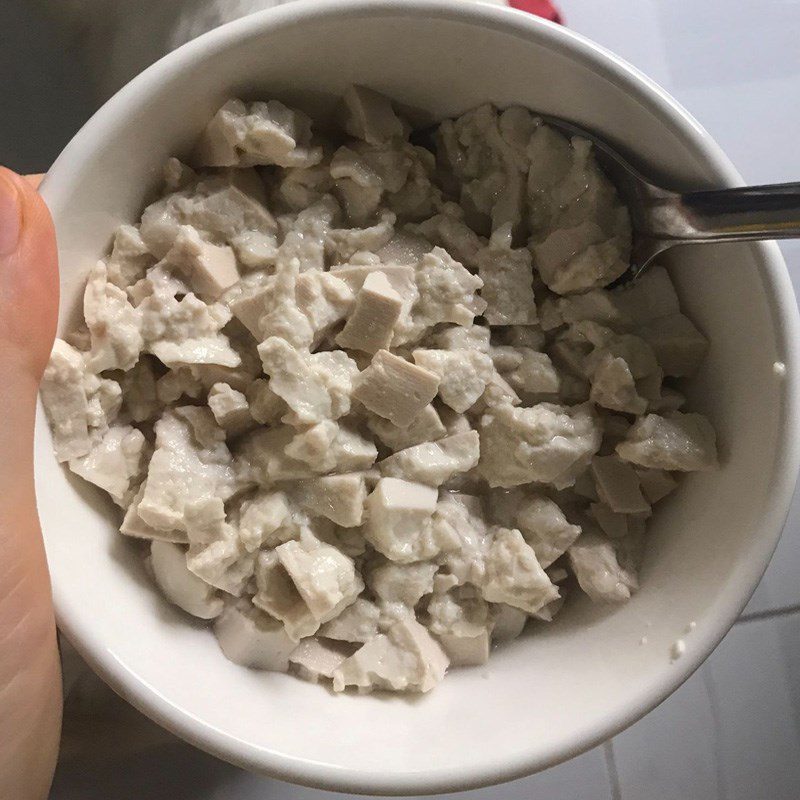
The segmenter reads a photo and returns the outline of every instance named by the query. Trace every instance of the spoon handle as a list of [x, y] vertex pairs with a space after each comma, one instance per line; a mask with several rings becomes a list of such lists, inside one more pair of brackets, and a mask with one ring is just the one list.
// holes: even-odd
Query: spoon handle
[[778, 239], [800, 237], [800, 182], [692, 192], [662, 197], [651, 208], [652, 234], [672, 244], [680, 242], [706, 242]]

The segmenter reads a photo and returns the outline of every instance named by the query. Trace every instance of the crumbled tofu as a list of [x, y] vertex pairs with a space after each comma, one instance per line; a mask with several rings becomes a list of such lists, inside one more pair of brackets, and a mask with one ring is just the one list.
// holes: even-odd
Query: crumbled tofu
[[223, 175], [217, 175], [170, 194], [147, 207], [142, 216], [140, 234], [148, 249], [156, 258], [163, 258], [173, 245], [181, 226], [188, 225], [199, 231], [204, 238], [217, 244], [229, 244], [238, 236], [247, 231], [255, 231], [268, 234], [276, 233], [276, 223], [259, 198], [236, 185], [232, 179]]
[[303, 506], [312, 514], [323, 516], [343, 527], [355, 527], [361, 524], [367, 492], [366, 483], [362, 473], [354, 473], [326, 476], [302, 482], [300, 489]]
[[137, 361], [143, 346], [142, 328], [143, 323], [140, 311], [131, 305], [125, 291], [109, 282], [105, 264], [99, 261], [88, 277], [84, 298], [84, 317], [91, 336], [91, 350], [87, 357], [87, 369], [96, 373], [111, 369], [130, 370]]
[[135, 490], [134, 483], [143, 473], [146, 442], [144, 435], [138, 430], [128, 425], [112, 425], [99, 440], [95, 440], [88, 454], [70, 459], [69, 466], [71, 471], [106, 491], [118, 505], [125, 507], [129, 505]]
[[632, 591], [639, 587], [635, 573], [622, 568], [619, 563], [612, 543], [595, 533], [584, 532], [568, 551], [570, 563], [581, 588], [594, 602], [619, 602], [629, 599]]
[[297, 350], [284, 340], [272, 336], [257, 347], [266, 374], [270, 376], [269, 388], [285, 401], [291, 411], [289, 422], [300, 424], [312, 424], [327, 419], [337, 419], [349, 412], [351, 395], [357, 397], [356, 391], [358, 370], [354, 361], [341, 351], [308, 354]]
[[333, 673], [333, 687], [335, 691], [342, 691], [349, 686], [355, 686], [362, 690], [389, 689], [396, 691], [427, 692], [442, 680], [450, 662], [439, 644], [435, 641], [422, 625], [412, 619], [404, 619], [393, 624], [386, 634], [380, 634], [365, 644], [352, 656], [343, 662]]
[[214, 632], [222, 652], [231, 662], [254, 669], [282, 672], [288, 671], [289, 659], [297, 644], [287, 634], [283, 625], [256, 608], [248, 601], [241, 600], [227, 605], [223, 613], [214, 622]]
[[216, 424], [210, 410], [196, 407], [179, 407], [165, 412], [155, 426], [156, 446], [149, 465], [142, 498], [137, 511], [144, 523], [161, 530], [186, 529], [185, 508], [187, 503], [209, 495], [226, 499], [234, 493], [237, 483], [232, 457], [224, 441], [224, 433]]
[[391, 343], [394, 327], [402, 313], [403, 305], [403, 297], [394, 290], [385, 275], [380, 270], [368, 274], [357, 295], [353, 311], [343, 329], [336, 339], [337, 344], [343, 348], [360, 350], [369, 353], [375, 353], [379, 350], [386, 349]]
[[258, 165], [277, 165], [283, 167], [310, 167], [322, 160], [322, 148], [311, 146], [311, 120], [302, 112], [288, 108], [278, 101], [246, 103], [235, 99], [229, 101], [220, 109], [204, 131], [197, 146], [196, 153], [198, 162], [204, 166], [221, 167], [244, 167]]
[[611, 288], [630, 263], [631, 229], [628, 211], [596, 162], [589, 141], [564, 138], [527, 108], [484, 105], [438, 125], [430, 150], [410, 141], [412, 128], [387, 98], [366, 87], [346, 90], [338, 124], [317, 137], [307, 115], [276, 102], [228, 101], [210, 121], [193, 150], [198, 172], [171, 158], [163, 170], [162, 196], [143, 210], [139, 224], [120, 226], [107, 255], [89, 273], [84, 296], [84, 322], [55, 343], [40, 389], [58, 460], [107, 493], [124, 512], [120, 533], [148, 543], [155, 582], [169, 601], [212, 625], [224, 655], [238, 664], [331, 683], [334, 690], [427, 692], [442, 679], [448, 666], [485, 664], [495, 643], [520, 636], [529, 617], [549, 623], [559, 614], [574, 577], [593, 601], [624, 601], [636, 588], [652, 507], [677, 488], [676, 474], [717, 465], [715, 433], [703, 416], [677, 412], [688, 404], [680, 381], [700, 368], [710, 343], [681, 311], [669, 274], [657, 265], [624, 286]]
[[249, 405], [244, 394], [237, 391], [225, 383], [216, 383], [210, 389], [208, 395], [208, 405], [212, 412], [218, 425], [222, 428], [231, 436], [236, 436], [254, 427], [254, 421], [250, 413]]
[[193, 290], [203, 299], [213, 301], [238, 282], [240, 277], [234, 252], [229, 246], [218, 246], [204, 241], [196, 230], [190, 226], [181, 226], [173, 245], [165, 257], [164, 262], [174, 267], [186, 277]]
[[479, 665], [488, 662], [490, 648], [492, 622], [490, 618], [488, 604], [478, 596], [470, 597], [461, 596], [456, 591], [433, 595], [427, 606], [428, 628], [438, 639], [449, 659], [451, 666]]
[[370, 364], [353, 382], [352, 397], [358, 400], [369, 410], [401, 427], [406, 427], [411, 424], [419, 412], [433, 400], [437, 393], [439, 385], [439, 378], [435, 373], [413, 364], [385, 350], [380, 350], [375, 355]]
[[47, 414], [53, 437], [53, 443], [57, 459], [62, 462], [87, 455], [91, 449], [92, 441], [90, 437], [88, 416], [89, 406], [84, 381], [84, 361], [81, 353], [61, 339], [56, 339], [48, 364], [44, 372], [40, 390], [43, 404]]
[[492, 360], [487, 354], [472, 350], [463, 351], [433, 350], [418, 349], [412, 352], [415, 363], [438, 376], [439, 380], [438, 394], [445, 403], [459, 413], [465, 412], [480, 398], [494, 372]]
[[544, 496], [533, 496], [526, 499], [519, 508], [515, 516], [516, 526], [521, 532], [525, 540], [533, 549], [541, 568], [547, 568], [562, 555], [571, 546], [581, 533], [580, 527], [569, 523], [557, 504]]
[[241, 507], [238, 532], [241, 542], [249, 552], [253, 552], [264, 546], [277, 545], [280, 541], [273, 541], [273, 536], [282, 526], [290, 513], [288, 501], [285, 493], [278, 490], [259, 490], [255, 496], [244, 501]]
[[599, 448], [602, 436], [597, 420], [588, 406], [565, 407], [542, 403], [529, 408], [515, 408], [509, 405], [494, 408], [483, 416], [480, 427], [481, 473], [490, 485], [510, 487], [530, 482], [552, 483], [556, 488], [563, 488], [573, 484], [578, 474], [586, 468], [592, 456]]
[[480, 443], [478, 431], [471, 431], [442, 438], [435, 442], [427, 442], [400, 451], [378, 463], [383, 476], [398, 478], [434, 486], [439, 486], [449, 480], [453, 475], [469, 471], [478, 464], [480, 453]]
[[298, 644], [289, 657], [289, 663], [299, 677], [313, 683], [318, 683], [321, 678], [332, 680], [334, 671], [352, 654], [352, 648], [339, 642], [322, 640], [311, 637], [303, 640]]
[[494, 624], [492, 630], [492, 640], [501, 643], [511, 641], [519, 637], [522, 633], [529, 616], [522, 610], [506, 604], [493, 604], [492, 608], [494, 619]]
[[234, 527], [227, 522], [223, 501], [217, 497], [206, 497], [186, 503], [184, 514], [189, 546], [187, 565], [189, 570], [208, 584], [234, 596], [241, 595], [247, 583], [254, 574], [255, 556], [245, 549]]
[[630, 465], [615, 455], [609, 456], [595, 456], [592, 461], [591, 468], [595, 479], [597, 492], [600, 498], [615, 512], [629, 514], [643, 513], [650, 514], [650, 505], [644, 497], [641, 491], [638, 475]]
[[674, 471], [703, 471], [715, 469], [717, 465], [716, 437], [713, 428], [704, 416], [694, 413], [673, 412], [665, 416], [650, 414], [637, 420], [631, 428], [625, 440], [617, 446], [617, 452], [621, 458], [641, 467]]
[[367, 519], [364, 529], [364, 536], [373, 547], [391, 560], [406, 563], [431, 558], [437, 554], [441, 549], [431, 529], [430, 520], [436, 508], [438, 494], [435, 488], [397, 478], [383, 477], [366, 500]]
[[390, 100], [385, 96], [366, 87], [354, 85], [346, 89], [342, 97], [344, 109], [343, 127], [350, 135], [374, 145], [384, 144], [398, 138], [403, 138], [406, 132], [403, 122], [394, 112]]
[[224, 602], [215, 589], [191, 572], [187, 566], [185, 548], [177, 544], [153, 540], [150, 549], [150, 561], [156, 583], [167, 599], [191, 615], [201, 619], [212, 619], [219, 616], [223, 612]]
[[363, 598], [358, 598], [333, 619], [323, 625], [318, 632], [320, 636], [339, 641], [364, 643], [374, 638], [379, 632], [381, 613], [377, 605]]
[[395, 451], [399, 451], [419, 444], [436, 441], [447, 435], [448, 431], [433, 405], [427, 404], [416, 416], [408, 427], [400, 427], [378, 415], [370, 414], [367, 419], [367, 425], [370, 431], [387, 447]]
[[490, 325], [527, 325], [537, 323], [538, 317], [532, 284], [533, 278], [532, 256], [529, 250], [497, 247], [494, 236], [489, 247], [480, 251], [477, 256], [478, 274], [484, 284], [480, 295], [487, 304], [484, 314]]
[[422, 597], [433, 592], [434, 575], [437, 571], [437, 564], [425, 562], [402, 564], [386, 560], [381, 560], [371, 567], [366, 574], [366, 584], [378, 599], [390, 603], [399, 603], [413, 609]]

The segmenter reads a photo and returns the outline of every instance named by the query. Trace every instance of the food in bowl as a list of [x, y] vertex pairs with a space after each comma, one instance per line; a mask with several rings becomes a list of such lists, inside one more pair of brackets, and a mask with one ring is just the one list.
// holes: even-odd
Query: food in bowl
[[608, 289], [629, 267], [629, 215], [582, 139], [566, 140], [526, 109], [483, 106], [437, 126], [433, 151], [411, 142], [411, 129], [385, 96], [354, 86], [343, 97], [341, 129], [320, 136], [305, 115], [278, 102], [227, 102], [201, 134], [189, 167], [172, 158], [166, 166], [164, 195], [145, 209], [139, 225], [119, 228], [111, 252], [90, 271], [84, 299], [85, 326], [56, 345], [41, 388], [58, 458], [76, 474], [104, 489], [124, 512], [120, 532], [144, 542], [154, 581], [170, 601], [198, 619], [210, 620], [224, 655], [245, 667], [285, 671], [341, 689], [427, 692], [453, 667], [487, 661], [492, 643], [515, 639], [530, 619], [552, 621], [568, 592], [581, 590], [597, 602], [623, 602], [634, 592], [650, 509], [676, 487], [676, 473], [716, 467], [715, 431], [703, 416], [686, 411], [675, 382], [699, 369], [708, 342], [681, 310], [666, 270], [655, 266], [634, 284]]

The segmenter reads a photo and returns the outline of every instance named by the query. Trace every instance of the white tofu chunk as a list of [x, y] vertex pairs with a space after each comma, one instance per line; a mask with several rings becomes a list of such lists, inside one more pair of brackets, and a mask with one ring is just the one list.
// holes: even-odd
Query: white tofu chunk
[[626, 362], [622, 358], [614, 357], [611, 353], [605, 352], [595, 363], [590, 376], [590, 400], [598, 405], [611, 410], [638, 415], [644, 414], [648, 405], [647, 400], [638, 394], [637, 385]]
[[673, 412], [663, 416], [651, 414], [637, 420], [628, 432], [626, 439], [617, 446], [616, 451], [621, 458], [641, 467], [674, 471], [705, 471], [717, 468], [716, 434], [708, 421], [702, 414]]
[[223, 501], [218, 497], [204, 497], [185, 504], [185, 524], [190, 545], [187, 557], [187, 565], [189, 570], [208, 584], [234, 596], [240, 596], [254, 573], [255, 555], [248, 552], [243, 545], [235, 528], [227, 522]]
[[653, 505], [671, 493], [677, 486], [677, 482], [673, 476], [664, 470], [640, 468], [636, 468], [636, 473], [640, 482], [641, 489], [648, 502]]
[[161, 541], [188, 544], [188, 537], [184, 529], [163, 530], [152, 527], [142, 519], [139, 513], [139, 505], [144, 493], [144, 485], [142, 485], [137, 492], [127, 509], [120, 528], [120, 533], [131, 538], [154, 541]]
[[495, 367], [515, 392], [522, 392], [535, 395], [553, 395], [559, 392], [561, 385], [561, 380], [548, 355], [528, 347], [510, 346], [493, 346], [491, 350], [492, 359]]
[[232, 662], [253, 669], [280, 672], [288, 671], [289, 659], [296, 647], [296, 643], [287, 634], [283, 625], [256, 608], [248, 601], [240, 601], [233, 603], [228, 603], [224, 611], [214, 622], [214, 632], [223, 654]]
[[269, 388], [286, 402], [292, 412], [286, 420], [296, 424], [312, 424], [328, 419], [337, 419], [350, 411], [350, 396], [356, 394], [358, 369], [356, 363], [341, 351], [311, 354], [298, 351], [283, 339], [272, 336], [257, 347], [266, 374], [270, 376]]
[[480, 295], [487, 304], [484, 316], [490, 325], [534, 324], [539, 320], [534, 297], [532, 255], [528, 249], [514, 249], [498, 246], [494, 236], [489, 246], [478, 253], [476, 258], [478, 274], [484, 284]]
[[245, 435], [237, 447], [238, 456], [251, 467], [255, 479], [262, 485], [268, 487], [275, 481], [296, 480], [316, 477], [316, 473], [309, 464], [286, 454], [285, 449], [293, 440], [296, 434], [295, 430], [287, 426], [281, 426], [268, 429], [259, 429]]
[[438, 493], [435, 488], [395, 478], [383, 477], [366, 501], [367, 520], [364, 527], [364, 536], [373, 547], [391, 560], [406, 563], [432, 558], [440, 552], [440, 547], [431, 531], [430, 521], [437, 504]]
[[335, 691], [342, 691], [349, 686], [355, 686], [361, 690], [390, 689], [395, 691], [428, 692], [442, 680], [449, 664], [446, 654], [424, 627], [412, 619], [403, 619], [393, 624], [386, 635], [380, 634], [365, 644], [352, 656], [345, 661], [333, 672], [333, 687]]
[[119, 385], [121, 389], [124, 408], [125, 412], [133, 422], [143, 422], [154, 417], [161, 410], [161, 403], [157, 394], [155, 373], [153, 367], [153, 360], [147, 357], [141, 357], [135, 366], [120, 377]]
[[336, 617], [349, 605], [354, 602], [365, 586], [355, 567], [353, 560], [343, 554], [337, 549], [310, 536], [304, 536], [298, 541], [290, 541], [280, 545], [275, 550], [280, 562], [315, 619], [321, 624]]
[[382, 94], [363, 86], [353, 85], [347, 88], [342, 97], [344, 109], [343, 124], [345, 131], [354, 137], [375, 145], [386, 144], [392, 140], [404, 138], [406, 133], [403, 123], [394, 111], [390, 100]]
[[398, 344], [416, 340], [429, 328], [439, 323], [447, 322], [465, 326], [471, 325], [476, 317], [486, 310], [486, 302], [475, 293], [483, 286], [483, 280], [469, 272], [443, 249], [437, 247], [421, 258], [416, 267], [416, 282], [419, 296], [412, 310], [412, 326], [408, 331], [398, 332], [394, 343]]
[[709, 345], [708, 341], [688, 318], [681, 313], [656, 318], [639, 329], [638, 333], [654, 350], [659, 363], [666, 376], [687, 377], [695, 373], [705, 357]]
[[618, 540], [629, 535], [628, 517], [627, 515], [613, 511], [607, 505], [599, 503], [590, 503], [589, 514], [599, 526], [603, 533], [611, 539]]
[[403, 450], [409, 447], [423, 443], [436, 441], [447, 435], [447, 430], [433, 405], [428, 404], [417, 415], [408, 427], [400, 427], [386, 419], [374, 414], [369, 414], [366, 421], [369, 430], [386, 446], [395, 451]]
[[316, 473], [325, 473], [330, 472], [345, 473], [368, 469], [373, 465], [377, 457], [377, 449], [371, 441], [362, 435], [358, 428], [350, 424], [333, 422], [328, 420], [296, 433], [285, 447], [285, 456], [307, 465]]
[[483, 598], [489, 602], [509, 604], [532, 615], [560, 596], [557, 587], [553, 585], [539, 563], [532, 547], [526, 543], [520, 531], [503, 528], [496, 528], [491, 531], [491, 542], [486, 557], [486, 574], [480, 588]]
[[241, 507], [238, 532], [241, 542], [249, 552], [254, 552], [264, 546], [273, 546], [280, 543], [272, 540], [272, 535], [283, 525], [290, 513], [287, 497], [283, 491], [275, 490], [259, 490], [255, 496], [243, 502]]
[[299, 488], [302, 506], [312, 515], [324, 516], [342, 527], [355, 527], [362, 523], [364, 505], [367, 495], [366, 481], [360, 472], [322, 477], [302, 482]]
[[56, 457], [60, 463], [87, 455], [91, 449], [92, 443], [89, 433], [88, 413], [89, 407], [84, 381], [85, 368], [82, 353], [61, 339], [56, 339], [40, 387], [41, 398], [50, 424]]
[[415, 363], [438, 376], [439, 380], [438, 394], [445, 403], [459, 413], [465, 412], [480, 398], [494, 372], [492, 360], [487, 354], [472, 350], [457, 350], [459, 351], [417, 349], [412, 352]]
[[332, 680], [334, 671], [352, 654], [352, 647], [338, 642], [321, 640], [311, 637], [303, 640], [296, 647], [288, 660], [298, 677], [317, 684], [322, 678]]
[[592, 460], [591, 468], [599, 497], [615, 512], [627, 514], [650, 513], [650, 505], [642, 494], [638, 476], [630, 464], [623, 461], [616, 455], [609, 456], [595, 456]]
[[477, 255], [486, 244], [486, 240], [474, 232], [463, 220], [464, 213], [460, 206], [454, 203], [446, 203], [442, 205], [441, 212], [415, 226], [408, 226], [413, 233], [422, 237], [426, 240], [445, 249], [458, 261], [466, 265], [471, 269], [477, 269]]
[[165, 257], [163, 262], [176, 269], [184, 276], [195, 293], [206, 301], [214, 301], [239, 281], [240, 277], [234, 252], [228, 245], [218, 246], [203, 240], [197, 230], [189, 226], [181, 226], [174, 243]]
[[588, 405], [569, 407], [541, 403], [529, 408], [515, 408], [509, 405], [496, 407], [482, 417], [479, 428], [481, 457], [479, 467], [481, 473], [491, 487], [511, 487], [530, 482], [550, 483], [557, 488], [571, 486], [600, 447], [602, 434], [599, 423]]
[[185, 507], [187, 503], [208, 496], [227, 499], [235, 492], [238, 482], [231, 455], [224, 441], [224, 433], [216, 424], [209, 409], [195, 407], [180, 407], [166, 410], [155, 426], [156, 446], [150, 462], [138, 513], [143, 521], [160, 530], [185, 530]]
[[529, 616], [522, 610], [506, 604], [492, 604], [491, 608], [494, 620], [494, 624], [492, 630], [492, 640], [501, 643], [509, 642], [519, 637], [522, 633]]
[[486, 570], [485, 562], [490, 542], [480, 499], [474, 496], [450, 493], [442, 497], [437, 504], [432, 523], [436, 538], [446, 546], [446, 550], [439, 558], [442, 565], [442, 572], [436, 578], [453, 577], [457, 586], [467, 583], [478, 585], [484, 580]]
[[312, 635], [318, 630], [320, 623], [311, 612], [280, 560], [275, 550], [262, 550], [257, 557], [255, 572], [257, 591], [252, 599], [254, 605], [282, 622], [289, 637], [295, 642]]
[[612, 543], [597, 534], [585, 531], [568, 551], [571, 565], [581, 588], [594, 602], [621, 602], [629, 599], [633, 591], [639, 587], [635, 573], [620, 566]]
[[[616, 330], [627, 330], [634, 326], [633, 320], [618, 301], [618, 293], [600, 289], [593, 289], [588, 292], [555, 299], [555, 305], [559, 319], [559, 324], [571, 324], [582, 321], [589, 320]], [[642, 279], [638, 277], [637, 282]]]
[[523, 501], [515, 516], [515, 521], [525, 540], [533, 549], [542, 568], [548, 567], [570, 547], [581, 533], [580, 526], [570, 524], [557, 504], [543, 496], [532, 496]]
[[394, 290], [385, 275], [379, 271], [374, 271], [367, 276], [356, 297], [353, 310], [343, 329], [335, 339], [340, 347], [359, 350], [369, 353], [388, 348], [393, 336], [394, 327], [400, 317], [403, 307], [403, 297]]
[[143, 473], [146, 442], [144, 435], [138, 430], [128, 425], [113, 425], [100, 438], [95, 440], [88, 454], [70, 459], [69, 464], [70, 470], [81, 477], [106, 491], [117, 504], [125, 508], [129, 505], [135, 490], [133, 485]]
[[449, 659], [451, 666], [471, 666], [483, 664], [488, 661], [490, 651], [492, 622], [490, 618], [488, 604], [479, 597], [465, 597], [457, 590], [443, 594], [434, 594], [427, 606], [427, 627], [438, 639]]
[[144, 277], [146, 270], [155, 263], [155, 259], [149, 251], [140, 234], [138, 227], [132, 225], [122, 224], [115, 232], [111, 255], [106, 260], [108, 281], [121, 289], [125, 289]]
[[287, 411], [288, 409], [284, 401], [269, 388], [269, 381], [262, 379], [257, 379], [250, 384], [245, 393], [251, 416], [256, 422], [266, 425], [276, 424]]
[[325, 243], [326, 250], [334, 261], [341, 263], [353, 258], [359, 253], [373, 253], [380, 249], [390, 241], [394, 233], [394, 225], [396, 221], [396, 216], [392, 211], [382, 210], [379, 214], [378, 221], [374, 224], [366, 227], [346, 228], [333, 228], [327, 232]]
[[399, 603], [413, 609], [422, 597], [433, 592], [434, 577], [438, 568], [435, 563], [423, 562], [401, 564], [386, 560], [380, 560], [367, 570], [365, 578], [368, 587], [379, 600], [391, 603]]
[[224, 603], [216, 590], [191, 572], [187, 566], [185, 548], [175, 543], [153, 540], [150, 547], [150, 561], [156, 583], [167, 599], [172, 603], [193, 616], [202, 619], [212, 619], [219, 616], [223, 611]]
[[322, 160], [322, 147], [311, 146], [311, 120], [302, 112], [288, 108], [276, 100], [246, 104], [234, 98], [224, 104], [204, 130], [196, 149], [196, 160], [201, 166], [224, 167], [228, 166], [243, 167], [258, 165], [276, 165], [282, 167], [311, 167]]
[[319, 631], [319, 635], [333, 640], [357, 643], [364, 643], [378, 635], [381, 616], [380, 610], [375, 603], [360, 597], [335, 617], [323, 625]]
[[89, 274], [84, 295], [84, 317], [91, 336], [91, 350], [87, 357], [87, 369], [96, 373], [111, 369], [127, 370], [132, 368], [138, 360], [143, 345], [141, 313], [129, 303], [126, 292], [108, 281], [107, 268], [103, 262], [98, 262]]
[[225, 383], [216, 383], [211, 388], [208, 394], [208, 405], [212, 412], [218, 425], [222, 428], [231, 436], [237, 436], [254, 427], [254, 421], [250, 413], [249, 405], [244, 394], [237, 391]]
[[439, 486], [449, 480], [453, 475], [466, 472], [477, 466], [480, 455], [480, 437], [476, 430], [445, 437], [435, 442], [428, 442], [405, 449], [379, 462], [378, 466], [383, 476], [403, 479], [433, 486]]
[[491, 329], [486, 326], [473, 324], [465, 327], [459, 326], [451, 326], [426, 337], [425, 342], [427, 346], [428, 342], [432, 349], [454, 351], [468, 351], [475, 350], [486, 354], [490, 354], [490, 347]]
[[401, 427], [408, 427], [415, 418], [435, 397], [439, 386], [439, 379], [437, 375], [385, 350], [381, 350], [376, 353], [368, 367], [356, 377], [353, 383], [352, 397], [358, 400], [369, 410]]

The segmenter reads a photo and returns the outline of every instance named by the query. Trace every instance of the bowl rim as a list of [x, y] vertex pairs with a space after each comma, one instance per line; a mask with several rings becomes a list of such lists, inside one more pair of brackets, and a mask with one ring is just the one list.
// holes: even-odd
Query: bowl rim
[[[239, 766], [298, 784], [348, 792], [392, 795], [446, 792], [495, 784], [524, 776], [560, 763], [591, 749], [640, 719], [677, 689], [704, 661], [736, 621], [763, 574], [776, 547], [787, 516], [800, 463], [800, 365], [797, 346], [800, 318], [789, 274], [776, 242], [752, 244], [775, 328], [778, 351], [785, 354], [786, 376], [782, 385], [778, 445], [773, 463], [771, 503], [761, 528], [760, 546], [742, 571], [742, 582], [722, 588], [713, 624], [693, 635], [693, 647], [681, 660], [649, 682], [645, 690], [621, 703], [618, 711], [567, 746], [539, 747], [523, 755], [472, 760], [468, 766], [399, 774], [354, 770], [295, 757], [243, 742], [176, 707], [118, 661], [95, 636], [85, 617], [73, 613], [57, 582], [52, 588], [58, 626], [97, 674], [128, 702], [164, 727], [203, 750]], [[457, 5], [450, 0], [339, 0], [334, 4], [319, 4], [313, 0], [300, 0], [238, 19], [201, 36], [163, 57], [122, 88], [91, 117], [57, 158], [40, 187], [55, 219], [70, 200], [72, 186], [97, 148], [130, 113], [129, 108], [141, 105], [166, 75], [189, 69], [212, 55], [267, 32], [321, 18], [341, 19], [363, 16], [426, 16], [483, 26], [564, 53], [635, 96], [644, 107], [655, 114], [712, 167], [724, 185], [742, 184], [741, 177], [722, 150], [705, 130], [678, 102], [647, 76], [615, 54], [583, 36], [554, 23], [517, 10], [481, 3]]]

